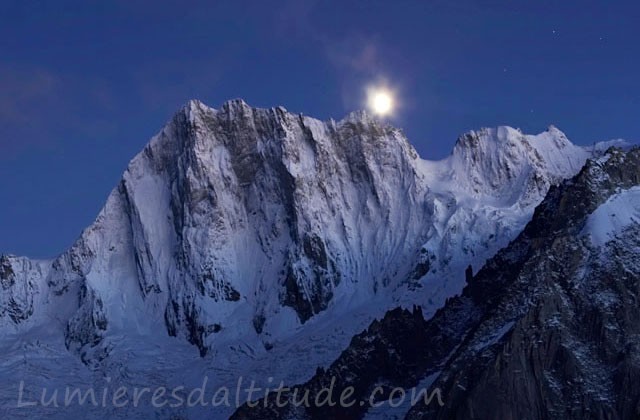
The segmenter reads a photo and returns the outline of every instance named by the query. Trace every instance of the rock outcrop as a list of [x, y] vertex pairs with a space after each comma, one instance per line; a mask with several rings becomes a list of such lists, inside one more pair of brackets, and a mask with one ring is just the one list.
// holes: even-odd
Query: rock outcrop
[[[377, 386], [412, 388], [428, 378], [431, 391], [439, 389], [443, 404], [407, 406], [401, 416], [410, 419], [523, 419], [564, 418], [631, 419], [640, 416], [640, 360], [637, 356], [640, 345], [640, 186], [640, 148], [625, 153], [613, 148], [602, 158], [590, 160], [576, 177], [551, 190], [521, 234], [487, 263], [469, 282], [460, 296], [453, 297], [427, 322], [420, 313], [394, 310], [353, 339], [348, 349], [325, 371], [320, 372], [298, 389], [314, 392], [334, 384], [334, 396], [351, 385], [355, 389], [353, 399], [367, 403], [350, 407], [328, 406], [295, 407], [288, 392], [289, 404], [278, 408], [272, 397], [267, 407], [243, 408], [235, 412], [237, 418], [361, 418], [370, 410], [369, 395]], [[601, 219], [593, 221], [594, 217], [609, 217], [609, 225]], [[381, 393], [376, 401], [383, 401], [387, 395]]]

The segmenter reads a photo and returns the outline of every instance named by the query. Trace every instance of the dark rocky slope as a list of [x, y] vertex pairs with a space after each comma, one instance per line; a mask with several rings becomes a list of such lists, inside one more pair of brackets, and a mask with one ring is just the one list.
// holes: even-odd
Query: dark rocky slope
[[[638, 419], [640, 415], [640, 226], [634, 222], [603, 246], [595, 245], [583, 231], [589, 215], [613, 195], [640, 184], [640, 148], [625, 153], [612, 148], [605, 158], [590, 161], [576, 177], [551, 190], [520, 236], [488, 262], [469, 282], [461, 295], [452, 299], [429, 321], [424, 320], [420, 311], [393, 310], [353, 339], [348, 349], [325, 371], [320, 371], [299, 389], [311, 389], [311, 395], [324, 387], [328, 388], [335, 376], [334, 396], [350, 385], [355, 389], [353, 399], [365, 402], [372, 390], [378, 385], [412, 387], [428, 376], [439, 373], [431, 389], [440, 388], [444, 404], [417, 405], [406, 413], [407, 418], [462, 419]], [[342, 408], [337, 406], [277, 407], [272, 397], [268, 407], [242, 408], [235, 413], [235, 418], [362, 418], [368, 410], [368, 404]]]

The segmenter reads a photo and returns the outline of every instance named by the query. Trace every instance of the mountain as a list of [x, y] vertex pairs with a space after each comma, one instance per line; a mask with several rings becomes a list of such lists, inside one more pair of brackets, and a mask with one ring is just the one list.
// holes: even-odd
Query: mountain
[[640, 147], [626, 153], [619, 149], [610, 149], [605, 156], [589, 161], [578, 175], [551, 190], [521, 234], [507, 247], [498, 252], [468, 283], [460, 295], [450, 299], [430, 320], [425, 320], [420, 309], [391, 311], [353, 339], [350, 345], [328, 369], [321, 371], [299, 388], [318, 391], [337, 379], [335, 396], [350, 385], [355, 388], [354, 401], [365, 401], [376, 387], [382, 386], [378, 401], [395, 387], [422, 387], [440, 391], [442, 405], [436, 400], [411, 407], [402, 401], [373, 408], [357, 404], [347, 409], [335, 407], [276, 407], [272, 398], [267, 408], [239, 409], [235, 418], [288, 418], [374, 418], [382, 412], [385, 418], [430, 419], [556, 419], [631, 419], [640, 416], [639, 306], [640, 290]]
[[[9, 355], [0, 372], [10, 378], [32, 378], [55, 365], [56, 383], [94, 382], [105, 378], [125, 384], [144, 378], [165, 383], [195, 382], [202, 372], [213, 372], [217, 384], [231, 383], [238, 375], [273, 376], [293, 384], [310, 378], [318, 366], [329, 366], [347, 346], [353, 336], [393, 307], [419, 305], [427, 318], [458, 292], [476, 269], [517, 236], [551, 187], [576, 174], [589, 158], [603, 154], [600, 146], [587, 149], [575, 146], [555, 126], [533, 137], [510, 127], [472, 131], [459, 138], [450, 157], [436, 162], [421, 159], [401, 131], [362, 112], [352, 113], [343, 120], [322, 122], [281, 108], [257, 109], [235, 99], [217, 110], [192, 100], [134, 158], [98, 216], [71, 248], [52, 261], [35, 261], [13, 255], [0, 258], [0, 349]], [[155, 374], [148, 363], [150, 357], [163, 362], [163, 372]], [[8, 384], [0, 393], [4, 402], [16, 394]]]

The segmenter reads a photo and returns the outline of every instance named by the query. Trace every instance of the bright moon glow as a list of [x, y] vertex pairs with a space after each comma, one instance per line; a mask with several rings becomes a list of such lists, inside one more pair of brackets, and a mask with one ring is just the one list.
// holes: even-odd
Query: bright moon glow
[[393, 99], [391, 95], [388, 91], [382, 90], [376, 90], [370, 93], [369, 104], [370, 108], [378, 115], [385, 115], [389, 114], [392, 110], [393, 106]]

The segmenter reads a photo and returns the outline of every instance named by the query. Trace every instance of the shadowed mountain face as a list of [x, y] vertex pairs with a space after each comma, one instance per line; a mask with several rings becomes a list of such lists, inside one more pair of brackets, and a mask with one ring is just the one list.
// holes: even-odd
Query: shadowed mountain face
[[[410, 419], [426, 418], [445, 419], [547, 419], [566, 418], [631, 419], [640, 416], [640, 305], [640, 148], [625, 152], [611, 149], [604, 157], [589, 162], [576, 177], [551, 190], [522, 233], [472, 277], [460, 296], [448, 300], [432, 319], [425, 321], [420, 311], [393, 310], [353, 339], [349, 347], [327, 370], [318, 373], [299, 388], [317, 391], [335, 383], [335, 396], [348, 386], [355, 387], [355, 401], [366, 401], [376, 386], [410, 388], [430, 377], [431, 390], [440, 389], [444, 404], [419, 404], [393, 414]], [[348, 409], [337, 407], [277, 407], [272, 399], [269, 408], [242, 408], [236, 414], [236, 418], [361, 418], [370, 410], [368, 406], [356, 404]]]
[[[422, 322], [461, 290], [472, 272], [519, 234], [551, 187], [576, 174], [590, 156], [602, 155], [602, 148], [585, 149], [574, 145], [555, 126], [538, 135], [527, 135], [508, 127], [473, 131], [460, 136], [450, 157], [436, 162], [421, 159], [400, 131], [360, 111], [340, 121], [323, 122], [278, 108], [256, 109], [237, 99], [216, 110], [191, 100], [131, 162], [97, 218], [72, 247], [50, 262], [6, 255], [0, 258], [0, 350], [5, 352], [8, 362], [0, 367], [12, 378], [33, 377], [44, 366], [57, 366], [53, 382], [72, 385], [79, 377], [90, 384], [99, 373], [125, 384], [140, 376], [162, 382], [195, 381], [204, 373], [215, 373], [218, 386], [239, 376], [253, 374], [298, 383], [308, 380], [319, 366], [328, 366], [367, 325], [397, 306], [416, 307], [415, 313], [393, 312], [389, 316]], [[387, 338], [399, 348], [420, 338], [408, 333]], [[411, 363], [427, 368], [437, 356], [427, 352]], [[452, 330], [437, 349], [447, 349], [462, 336]], [[168, 368], [156, 376], [146, 361], [161, 360]], [[201, 359], [194, 363], [189, 353], [194, 350]], [[12, 397], [0, 388], [0, 398]]]

